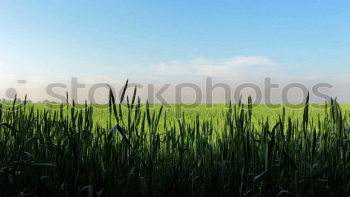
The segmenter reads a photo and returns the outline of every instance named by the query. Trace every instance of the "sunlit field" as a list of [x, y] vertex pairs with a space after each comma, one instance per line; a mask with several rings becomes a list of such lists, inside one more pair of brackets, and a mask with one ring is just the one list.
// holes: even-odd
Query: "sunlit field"
[[[231, 106], [232, 109], [240, 104], [216, 104], [208, 105], [204, 104], [188, 105], [181, 105], [173, 104], [169, 105], [155, 104], [150, 104], [149, 107], [150, 111], [158, 112], [163, 107], [162, 111], [167, 118], [167, 122], [173, 123], [184, 117], [190, 121], [195, 120], [197, 116], [202, 120], [211, 120], [218, 125], [219, 127], [224, 120], [223, 118]], [[252, 107], [252, 120], [255, 125], [260, 125], [268, 122], [272, 124], [279, 120], [280, 116], [284, 115], [286, 118], [290, 118], [294, 121], [302, 121], [304, 109], [304, 104], [272, 104], [268, 105], [264, 104], [254, 104]], [[108, 103], [104, 105], [100, 104], [89, 104], [93, 112], [93, 118], [94, 124], [103, 127], [108, 127], [110, 119], [114, 124], [115, 123], [113, 118], [111, 119]], [[62, 107], [63, 113], [69, 116], [73, 105], [46, 103], [28, 103], [27, 106], [30, 107], [37, 111], [47, 111], [51, 113], [59, 112]], [[309, 104], [309, 117], [311, 121], [316, 122], [320, 119], [322, 119], [326, 116], [326, 112], [330, 109], [330, 104]], [[339, 104], [345, 116], [349, 116], [350, 108], [350, 104]], [[13, 103], [2, 103], [2, 105], [4, 110], [11, 110]], [[86, 104], [75, 104], [75, 109], [77, 110], [86, 108]], [[125, 103], [121, 108], [122, 112], [127, 114], [128, 110], [128, 106]], [[140, 104], [140, 110], [146, 110], [146, 104]], [[247, 108], [247, 104], [242, 106]], [[124, 117], [125, 121], [128, 117]]]
[[[149, 108], [151, 112], [159, 112], [160, 108], [162, 108], [162, 114], [166, 119], [167, 123], [175, 124], [180, 119], [184, 118], [189, 121], [194, 121], [198, 117], [202, 120], [209, 120], [213, 122], [217, 129], [222, 129], [221, 125], [223, 125], [225, 114], [229, 111], [230, 105], [232, 109], [239, 104], [218, 104], [208, 105], [204, 104], [190, 105], [179, 105], [173, 104], [166, 106], [159, 104], [150, 104]], [[260, 126], [268, 122], [272, 125], [277, 122], [281, 116], [288, 118], [295, 122], [302, 122], [304, 110], [304, 104], [273, 104], [269, 105], [263, 104], [253, 105], [252, 112], [252, 121], [255, 126]], [[89, 105], [93, 112], [93, 121], [95, 126], [98, 125], [107, 129], [111, 120], [112, 124], [117, 123], [110, 113], [108, 104], [104, 105], [98, 104]], [[65, 115], [70, 116], [70, 111], [73, 107], [71, 103], [67, 106], [66, 104], [48, 104], [38, 103], [34, 104], [30, 103], [27, 106], [39, 111], [47, 111], [51, 113], [59, 112], [61, 107]], [[309, 113], [310, 121], [315, 124], [320, 120], [324, 119], [331, 105], [327, 104], [310, 104]], [[350, 108], [350, 104], [339, 104], [339, 105], [343, 111], [344, 116], [349, 116]], [[13, 103], [3, 103], [3, 108], [7, 109], [11, 109]], [[128, 105], [122, 105], [121, 109], [123, 113], [128, 113]], [[77, 110], [86, 108], [86, 105], [78, 104], [74, 106]], [[139, 109], [145, 110], [147, 105], [141, 104]], [[164, 124], [165, 119], [159, 123], [160, 125]], [[125, 116], [122, 118], [127, 122], [127, 117]], [[247, 105], [243, 106], [247, 108]]]

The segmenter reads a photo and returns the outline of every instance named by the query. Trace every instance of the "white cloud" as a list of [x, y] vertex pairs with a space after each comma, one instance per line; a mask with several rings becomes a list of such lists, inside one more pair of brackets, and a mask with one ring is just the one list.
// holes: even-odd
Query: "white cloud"
[[[318, 72], [297, 74], [301, 72], [288, 72], [282, 64], [276, 63], [268, 57], [260, 56], [233, 56], [233, 57], [221, 59], [213, 59], [201, 57], [184, 62], [178, 61], [165, 62], [158, 65], [150, 71], [145, 70], [142, 75], [138, 73], [134, 76], [128, 76], [131, 83], [140, 83], [143, 87], [138, 92], [143, 102], [149, 98], [148, 91], [148, 84], [153, 84], [158, 90], [164, 84], [171, 84], [171, 86], [164, 94], [164, 99], [170, 103], [175, 103], [175, 86], [180, 83], [193, 83], [199, 86], [203, 92], [203, 97], [206, 84], [206, 77], [213, 77], [213, 83], [227, 83], [234, 90], [240, 85], [244, 83], [252, 83], [261, 88], [263, 94], [265, 90], [265, 78], [270, 76], [272, 83], [280, 85], [272, 90], [272, 97], [273, 102], [281, 102], [280, 96], [283, 87], [291, 83], [300, 83], [306, 86], [308, 90], [312, 90], [312, 86], [318, 83], [329, 83], [334, 87], [330, 89], [324, 88], [324, 92], [333, 97], [338, 96], [342, 102], [348, 102], [350, 98], [347, 88], [349, 85], [349, 74], [344, 73], [336, 75], [329, 73]], [[71, 92], [71, 77], [78, 77], [78, 82], [86, 85], [86, 88], [80, 88], [78, 92], [78, 98], [80, 102], [84, 102], [88, 98], [88, 93], [92, 85], [99, 83], [109, 83], [117, 90], [121, 90], [127, 78], [123, 78], [110, 75], [85, 75], [76, 73], [76, 76], [47, 76], [42, 74], [23, 76], [12, 73], [14, 74], [6, 73], [0, 73], [0, 98], [6, 98], [6, 91], [10, 88], [15, 88], [20, 98], [23, 98], [26, 93], [34, 101], [40, 101], [46, 99], [55, 100], [47, 94], [46, 89], [47, 85], [53, 83], [61, 83], [66, 85], [66, 88], [58, 88], [54, 91], [64, 96], [66, 91]], [[108, 89], [100, 88], [96, 91], [96, 102], [100, 103], [104, 103], [108, 102]], [[225, 101], [224, 93], [222, 89], [218, 88], [213, 96], [214, 102], [221, 103]], [[193, 92], [190, 92], [185, 89], [183, 95], [185, 104], [193, 102]], [[290, 94], [292, 101], [295, 97], [299, 102], [304, 98], [294, 89]], [[248, 88], [242, 91], [242, 96], [255, 95]], [[16, 82], [21, 79], [26, 80], [27, 84], [20, 84]], [[4, 64], [0, 64], [0, 68], [10, 68], [10, 65]]]
[[255, 68], [259, 68], [274, 65], [274, 62], [270, 59], [266, 57], [262, 56], [234, 56], [229, 58], [223, 59], [209, 59], [201, 57], [192, 60], [187, 62], [173, 61], [166, 63], [162, 63], [157, 69], [159, 74], [172, 75], [190, 75], [197, 76], [216, 77], [220, 77], [232, 75], [236, 73], [240, 73], [254, 70]]
[[168, 63], [161, 63], [159, 67], [157, 68], [157, 72], [160, 74], [168, 74], [175, 75], [188, 74], [192, 74], [193, 70], [188, 68], [180, 62], [178, 61], [172, 61]]

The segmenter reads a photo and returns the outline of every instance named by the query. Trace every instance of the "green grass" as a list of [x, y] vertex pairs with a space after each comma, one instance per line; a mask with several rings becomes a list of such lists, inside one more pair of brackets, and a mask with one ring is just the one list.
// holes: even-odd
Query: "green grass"
[[[194, 108], [190, 108], [187, 106], [178, 107], [175, 103], [168, 107], [163, 109], [167, 114], [168, 121], [172, 123], [176, 122], [179, 117], [178, 115], [180, 110], [180, 119], [183, 112], [187, 119], [191, 121], [195, 120], [197, 115], [202, 119], [212, 120], [220, 126], [224, 121], [223, 117], [229, 108], [229, 105], [221, 104], [213, 104], [211, 108], [204, 104], [200, 104]], [[302, 121], [304, 108], [304, 104], [291, 104], [287, 105], [283, 104], [276, 104], [270, 105], [260, 104], [258, 105], [254, 105], [252, 115], [254, 124], [265, 124], [267, 119], [271, 124], [276, 123], [285, 109], [286, 117], [291, 117], [295, 121], [297, 120]], [[98, 124], [103, 127], [108, 127], [108, 123], [110, 115], [109, 112], [109, 105], [95, 104], [90, 106], [93, 108], [93, 120], [95, 124]], [[311, 121], [316, 121], [320, 118], [322, 119], [326, 116], [324, 104], [310, 104], [309, 115]], [[40, 103], [32, 104], [28, 104], [28, 106], [40, 111], [49, 110], [52, 112], [57, 111], [63, 106], [59, 104], [46, 104]], [[343, 109], [344, 113], [350, 112], [350, 104], [338, 104]], [[154, 104], [149, 106], [151, 110], [157, 111], [163, 106], [160, 104]], [[75, 105], [75, 109], [84, 109], [85, 105]], [[126, 104], [122, 109], [125, 114], [128, 110]], [[11, 108], [13, 103], [6, 103], [7, 108]], [[145, 110], [146, 106], [141, 104], [139, 108]], [[67, 113], [67, 108], [65, 104], [63, 107], [65, 113]], [[70, 104], [68, 108], [73, 107]], [[328, 111], [330, 106], [328, 105]]]
[[272, 110], [263, 105], [215, 105], [211, 110], [202, 105], [193, 110], [185, 109], [177, 114], [175, 109], [165, 109], [158, 105], [153, 106], [142, 105], [133, 98], [127, 105], [116, 104], [114, 96], [110, 94], [110, 101], [105, 110], [98, 110], [102, 106], [84, 105], [64, 105], [60, 108], [53, 109], [37, 104], [0, 104], [0, 196], [187, 196], [350, 196], [350, 133], [348, 105], [339, 105], [334, 101], [330, 104], [319, 108], [307, 103], [296, 110], [289, 106]]

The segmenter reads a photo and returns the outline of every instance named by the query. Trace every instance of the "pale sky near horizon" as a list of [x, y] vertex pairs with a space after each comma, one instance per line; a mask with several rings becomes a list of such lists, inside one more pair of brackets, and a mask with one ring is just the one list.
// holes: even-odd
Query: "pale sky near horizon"
[[339, 93], [345, 91], [350, 73], [350, 1], [303, 1], [299, 0], [271, 1], [190, 0], [164, 1], [48, 1], [42, 2], [31, 0], [25, 1], [5, 0], [0, 2], [0, 47], [1, 91], [6, 90], [7, 85], [22, 79], [27, 80], [31, 89], [39, 88], [38, 84], [47, 82], [51, 79], [81, 76], [90, 79], [95, 77], [101, 82], [105, 79], [124, 80], [128, 78], [137, 81], [178, 82], [196, 79], [203, 81], [207, 76], [219, 79], [255, 80], [266, 77], [282, 81], [297, 81], [303, 83], [327, 82], [333, 84]]

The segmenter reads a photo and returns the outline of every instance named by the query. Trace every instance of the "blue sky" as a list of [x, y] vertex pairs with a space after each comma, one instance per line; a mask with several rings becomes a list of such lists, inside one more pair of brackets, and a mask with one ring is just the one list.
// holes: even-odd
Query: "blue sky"
[[[73, 75], [77, 72], [92, 74], [126, 76], [147, 72], [148, 68], [168, 61], [187, 61], [200, 57], [212, 59], [222, 59], [234, 56], [265, 56], [282, 65], [282, 71], [291, 72], [300, 72], [299, 68], [303, 68], [303, 72], [348, 72], [350, 60], [350, 20], [350, 1], [236, 1], [216, 0], [154, 1], [49, 1], [44, 2], [32, 1], [11, 1], [1, 1], [0, 12], [0, 56], [6, 63], [18, 68], [19, 73], [35, 69], [35, 73], [49, 73], [67, 75]], [[22, 67], [32, 67], [26, 69]]]
[[[154, 1], [43, 1], [28, 0], [24, 1], [9, 0], [0, 2], [0, 67], [4, 75], [19, 78], [27, 77], [62, 76], [70, 77], [79, 75], [115, 77], [119, 79], [134, 78], [153, 78], [157, 76], [164, 79], [183, 79], [213, 75], [222, 76], [216, 71], [221, 69], [226, 77], [233, 73], [241, 72], [245, 75], [264, 71], [267, 75], [300, 76], [319, 76], [324, 80], [326, 76], [350, 73], [350, 1], [303, 1], [299, 0], [269, 1], [188, 0]], [[259, 70], [254, 66], [259, 64], [269, 68]], [[236, 62], [241, 58], [247, 60], [244, 64]]]

